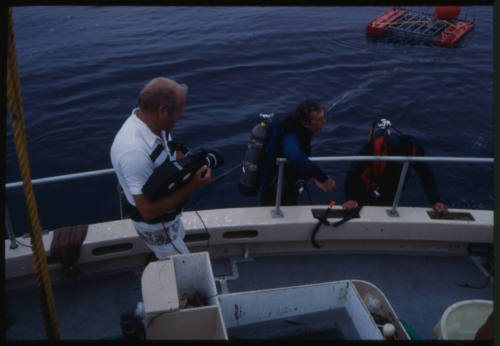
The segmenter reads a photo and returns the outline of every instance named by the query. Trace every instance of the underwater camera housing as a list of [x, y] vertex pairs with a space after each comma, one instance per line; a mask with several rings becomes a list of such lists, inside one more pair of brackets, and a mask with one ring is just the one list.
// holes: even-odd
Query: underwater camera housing
[[154, 200], [164, 196], [174, 191], [187, 183], [198, 169], [204, 165], [212, 169], [216, 169], [222, 166], [223, 162], [223, 157], [217, 151], [213, 150], [208, 151], [203, 149], [201, 149], [191, 152], [189, 152], [181, 159], [174, 161], [166, 161], [155, 169], [150, 177], [145, 184], [142, 189], [143, 194], [150, 200]]

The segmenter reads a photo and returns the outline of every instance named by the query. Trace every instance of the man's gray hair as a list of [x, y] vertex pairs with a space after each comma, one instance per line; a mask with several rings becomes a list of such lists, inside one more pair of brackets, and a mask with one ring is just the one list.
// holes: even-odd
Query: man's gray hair
[[177, 90], [180, 89], [187, 95], [188, 87], [184, 84], [179, 84], [172, 80], [159, 77], [161, 78], [156, 78], [151, 81], [143, 88], [138, 97], [138, 104], [140, 109], [145, 112], [149, 112], [157, 110], [161, 106], [165, 106], [170, 114], [174, 113], [177, 109], [178, 104]]

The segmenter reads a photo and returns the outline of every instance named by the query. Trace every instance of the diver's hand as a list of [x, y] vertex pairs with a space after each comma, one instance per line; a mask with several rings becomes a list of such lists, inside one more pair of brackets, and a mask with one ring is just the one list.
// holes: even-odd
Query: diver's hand
[[194, 189], [198, 188], [206, 185], [210, 183], [211, 177], [211, 168], [210, 168], [205, 165], [204, 165], [196, 171], [189, 183], [191, 184]]
[[358, 202], [354, 200], [348, 200], [342, 204], [343, 209], [349, 211], [357, 207], [358, 207]]
[[336, 186], [336, 182], [333, 179], [329, 178], [324, 182], [322, 183], [317, 180], [318, 179], [312, 178], [311, 178], [315, 185], [323, 191], [326, 192], [333, 190]]
[[433, 208], [437, 213], [442, 214], [447, 214], [448, 212], [448, 210], [445, 204], [441, 202], [438, 202], [433, 205]]

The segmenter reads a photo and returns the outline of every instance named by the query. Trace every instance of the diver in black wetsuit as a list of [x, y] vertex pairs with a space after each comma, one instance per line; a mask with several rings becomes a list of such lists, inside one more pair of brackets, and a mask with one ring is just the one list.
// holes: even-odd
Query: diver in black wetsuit
[[[316, 102], [310, 100], [306, 100], [301, 102], [297, 108], [295, 113], [286, 118], [280, 125], [280, 133], [276, 147], [276, 157], [284, 157], [289, 161], [285, 166], [282, 199], [282, 205], [296, 205], [298, 194], [298, 182], [301, 180], [310, 180], [319, 188], [325, 192], [333, 190], [336, 185], [335, 181], [327, 176], [317, 165], [308, 158], [311, 154], [311, 139], [314, 133], [320, 133], [326, 121], [322, 107]], [[275, 205], [277, 182], [277, 170], [274, 164], [269, 181], [263, 186], [260, 200], [262, 205]]]
[[[369, 205], [388, 206], [392, 205], [396, 192], [403, 164], [399, 162], [373, 161], [354, 162], [346, 176], [344, 189], [345, 201], [342, 207], [348, 211], [360, 205]], [[369, 137], [369, 141], [362, 149], [359, 155], [364, 156], [378, 155], [383, 156], [424, 156], [424, 149], [412, 136], [400, 134], [391, 126], [391, 122], [386, 119], [380, 119], [372, 124]], [[446, 205], [440, 199], [435, 178], [431, 168], [426, 162], [411, 162], [409, 168], [413, 167], [420, 180], [427, 198], [431, 203], [436, 212], [444, 214], [448, 212]], [[406, 174], [405, 186], [410, 176]]]

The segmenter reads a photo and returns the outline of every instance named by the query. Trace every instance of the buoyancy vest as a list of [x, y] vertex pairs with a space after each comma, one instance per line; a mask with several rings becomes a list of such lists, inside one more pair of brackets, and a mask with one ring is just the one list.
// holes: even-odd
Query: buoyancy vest
[[[387, 163], [386, 161], [374, 161], [362, 172], [361, 176], [367, 191], [371, 191], [375, 190], [380, 183], [382, 179]], [[385, 136], [381, 136], [373, 139], [373, 156], [385, 156], [389, 155], [389, 148], [392, 138]], [[416, 156], [416, 146], [412, 139], [411, 141], [411, 156]]]
[[[154, 224], [162, 222], [169, 222], [175, 219], [177, 215], [182, 212], [182, 207], [184, 203], [182, 203], [177, 207], [158, 217], [149, 221], [144, 220], [142, 216], [137, 207], [128, 202], [127, 198], [124, 198], [124, 206], [127, 213], [132, 220], [138, 222], [145, 222], [149, 224]], [[187, 149], [181, 142], [168, 141], [168, 145], [171, 153], [172, 153], [176, 150], [186, 153]], [[160, 143], [153, 151], [149, 156], [153, 164], [164, 149], [166, 148]], [[169, 157], [167, 156], [166, 160], [169, 160]]]

